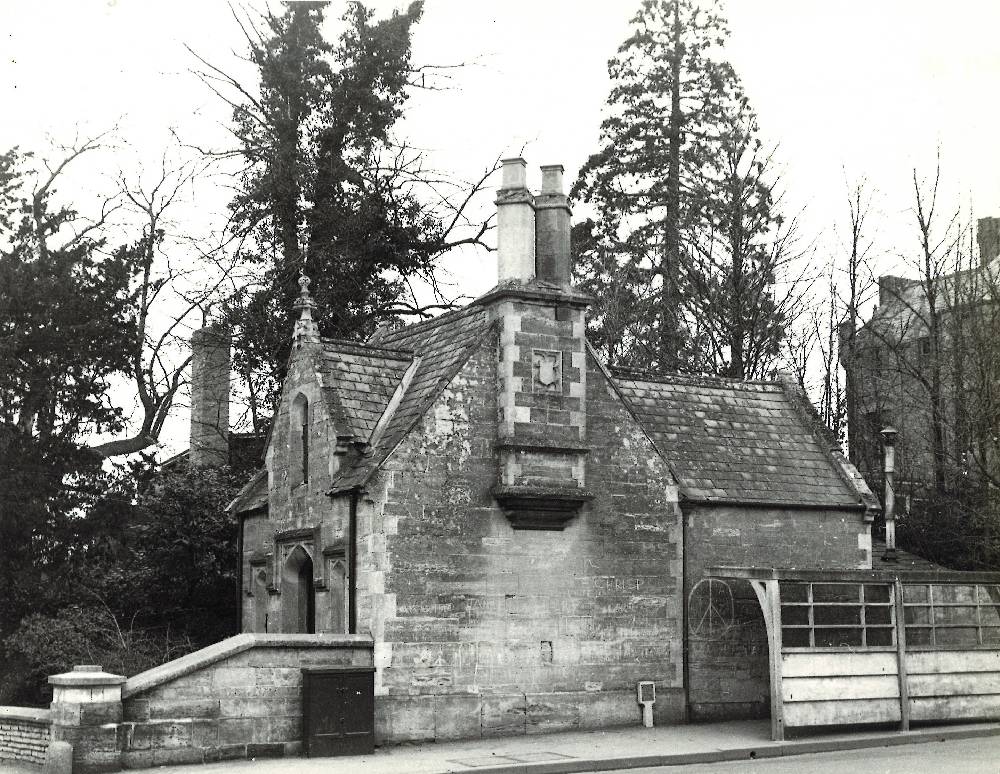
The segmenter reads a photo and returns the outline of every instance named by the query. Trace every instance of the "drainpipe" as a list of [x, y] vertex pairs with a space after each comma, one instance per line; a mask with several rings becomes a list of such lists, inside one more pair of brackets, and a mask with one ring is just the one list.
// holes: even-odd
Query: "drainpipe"
[[246, 513], [237, 513], [237, 570], [236, 574], [237, 580], [237, 634], [242, 633], [243, 619], [243, 589], [244, 575], [243, 571], [244, 551], [244, 534]]
[[682, 604], [681, 615], [682, 675], [684, 704], [685, 722], [691, 723], [690, 665], [689, 646], [689, 623], [688, 598], [690, 583], [689, 577], [690, 573], [688, 546], [688, 521], [689, 515], [681, 505], [678, 486], [669, 487], [673, 490], [673, 499], [681, 519], [681, 565], [682, 573], [681, 584]]
[[348, 593], [349, 598], [348, 605], [348, 611], [349, 615], [348, 628], [349, 633], [353, 634], [357, 633], [357, 608], [356, 595], [357, 583], [356, 579], [357, 571], [357, 510], [359, 491], [355, 489], [350, 493], [349, 516], [348, 566], [349, 564]]
[[895, 444], [898, 430], [890, 426], [883, 429], [880, 433], [883, 439], [884, 451], [885, 502], [884, 507], [886, 549], [882, 558], [888, 562], [897, 562], [895, 530], [894, 478], [895, 456]]

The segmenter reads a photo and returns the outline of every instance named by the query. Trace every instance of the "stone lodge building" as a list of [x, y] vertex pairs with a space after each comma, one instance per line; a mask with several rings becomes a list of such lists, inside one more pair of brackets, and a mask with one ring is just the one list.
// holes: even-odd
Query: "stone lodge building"
[[471, 737], [639, 723], [636, 682], [654, 681], [656, 723], [768, 714], [768, 655], [760, 607], [748, 585], [704, 578], [706, 567], [724, 565], [852, 569], [872, 567], [871, 521], [879, 503], [822, 430], [805, 396], [788, 381], [756, 382], [610, 371], [597, 357], [584, 336], [589, 297], [571, 287], [570, 211], [559, 166], [542, 167], [541, 192], [528, 192], [524, 160], [505, 160], [498, 200], [499, 284], [469, 306], [399, 330], [381, 331], [364, 344], [325, 339], [318, 334], [304, 278], [291, 360], [261, 469], [232, 505], [241, 526], [243, 632], [371, 632], [374, 648], [377, 737], [383, 742]]

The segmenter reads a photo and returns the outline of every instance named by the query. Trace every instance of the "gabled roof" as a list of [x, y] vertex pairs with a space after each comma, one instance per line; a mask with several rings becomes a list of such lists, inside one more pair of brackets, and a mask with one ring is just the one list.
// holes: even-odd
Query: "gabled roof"
[[322, 339], [322, 356], [316, 367], [322, 375], [323, 397], [332, 416], [339, 435], [363, 442], [367, 442], [395, 392], [412, 360], [412, 351], [369, 346], [333, 339]]
[[[464, 364], [490, 328], [486, 310], [481, 306], [474, 305], [458, 311], [443, 314], [433, 319], [379, 335], [377, 348], [365, 344], [361, 350], [392, 348], [412, 352], [417, 361], [413, 372], [390, 416], [383, 419], [384, 428], [365, 453], [340, 471], [333, 482], [332, 491], [341, 491], [363, 485], [417, 422]], [[388, 407], [392, 395], [385, 399]], [[371, 429], [379, 420], [376, 416]], [[361, 422], [371, 421], [369, 416]]]
[[696, 376], [639, 376], [616, 371], [612, 378], [624, 399], [673, 470], [685, 498], [693, 501], [857, 508], [862, 505], [861, 494], [841, 471], [826, 445], [817, 437], [797, 401], [780, 383], [755, 381], [747, 382]]

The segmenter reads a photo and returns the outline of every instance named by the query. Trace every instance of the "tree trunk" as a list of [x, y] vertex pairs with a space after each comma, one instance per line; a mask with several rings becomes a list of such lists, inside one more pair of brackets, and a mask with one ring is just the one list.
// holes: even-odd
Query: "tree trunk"
[[683, 56], [682, 29], [680, 20], [679, 3], [675, 2], [672, 34], [674, 46], [673, 57], [671, 64], [671, 109], [668, 127], [668, 158], [666, 202], [666, 219], [664, 231], [664, 252], [661, 265], [662, 282], [660, 351], [661, 355], [661, 368], [671, 371], [677, 370], [679, 352], [677, 279], [680, 263], [679, 213], [680, 207], [680, 157], [683, 116], [681, 110], [681, 61]]

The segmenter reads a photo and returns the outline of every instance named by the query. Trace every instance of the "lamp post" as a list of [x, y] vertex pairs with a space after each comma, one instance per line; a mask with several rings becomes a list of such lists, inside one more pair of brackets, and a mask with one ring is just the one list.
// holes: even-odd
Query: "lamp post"
[[887, 426], [880, 433], [883, 439], [885, 492], [884, 505], [885, 535], [886, 548], [882, 559], [891, 562], [897, 562], [895, 532], [894, 472], [895, 468], [895, 444], [898, 433], [894, 427]]

